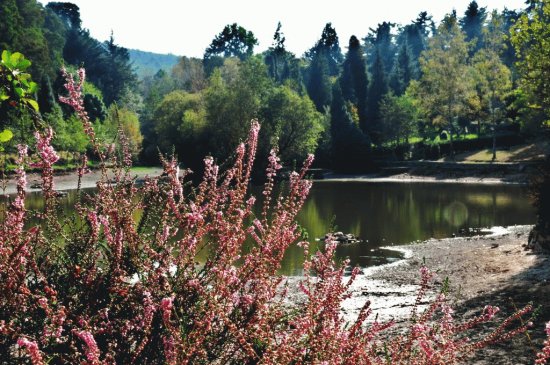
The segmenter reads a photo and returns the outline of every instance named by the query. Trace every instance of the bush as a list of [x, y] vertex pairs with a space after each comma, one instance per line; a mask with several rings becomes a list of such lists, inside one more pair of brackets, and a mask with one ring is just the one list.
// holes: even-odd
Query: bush
[[[332, 259], [337, 243], [329, 240], [324, 251], [310, 255], [307, 242], [299, 242], [305, 252], [304, 276], [299, 284], [306, 301], [300, 305], [285, 302], [285, 286], [277, 273], [285, 248], [301, 240], [295, 218], [312, 184], [303, 178], [312, 160], [310, 155], [300, 173], [291, 173], [286, 193], [274, 197], [274, 178], [281, 166], [275, 153], [270, 153], [261, 208], [256, 217], [252, 209], [256, 201], [247, 191], [257, 145], [259, 124], [253, 121], [247, 141], [238, 146], [232, 166], [222, 173], [210, 158], [206, 158], [203, 180], [195, 189], [184, 182], [187, 171], [180, 171], [175, 159], [164, 160], [164, 175], [137, 187], [129, 172], [131, 158], [122, 138], [123, 159], [109, 154], [113, 150], [95, 144], [95, 136], [83, 108], [79, 86], [68, 78], [70, 97], [63, 99], [75, 107], [101, 161], [102, 176], [95, 195], [83, 195], [77, 205], [78, 217], [65, 219], [57, 210], [51, 169], [58, 157], [51, 145], [52, 129], [36, 134], [39, 165], [43, 172], [44, 212], [35, 215], [40, 224], [30, 224], [24, 205], [26, 147], [19, 146], [17, 193], [0, 228], [0, 364], [7, 364], [333, 364], [449, 364], [462, 360], [477, 349], [525, 331], [528, 325], [516, 324], [531, 308], [527, 307], [514, 314], [487, 336], [476, 336], [476, 326], [491, 319], [499, 309], [488, 305], [479, 316], [461, 323], [455, 323], [444, 294], [438, 294], [425, 311], [420, 313], [418, 307], [430, 287], [431, 274], [427, 268], [421, 268], [421, 285], [408, 329], [402, 334], [386, 335], [382, 333], [393, 323], [365, 322], [371, 311], [367, 302], [355, 323], [345, 325], [340, 315], [340, 306], [358, 272], [354, 270], [349, 280], [343, 280], [345, 264], [337, 266]], [[106, 163], [108, 159], [116, 166], [114, 181], [107, 176]], [[84, 163], [78, 175], [86, 173]], [[464, 337], [471, 331], [473, 340]]]

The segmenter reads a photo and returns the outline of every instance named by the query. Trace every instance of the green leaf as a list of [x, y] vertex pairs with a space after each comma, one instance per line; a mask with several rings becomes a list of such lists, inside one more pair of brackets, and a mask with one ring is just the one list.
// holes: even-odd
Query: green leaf
[[5, 50], [2, 53], [1, 57], [3, 64], [4, 62], [7, 66], [9, 63], [9, 62], [11, 54], [9, 51]]
[[35, 100], [31, 99], [23, 98], [25, 99], [22, 99], [24, 102], [31, 106], [34, 110], [38, 112], [39, 111], [39, 107], [37, 102]]
[[11, 68], [16, 68], [16, 66], [20, 61], [24, 60], [24, 56], [20, 53], [19, 52], [15, 52], [10, 56], [10, 60]]
[[27, 92], [28, 94], [32, 94], [36, 92], [38, 88], [37, 83], [33, 82], [30, 82], [29, 85]]
[[0, 143], [3, 143], [8, 141], [13, 138], [13, 133], [8, 129], [3, 130], [5, 131], [0, 132]]
[[32, 63], [28, 60], [26, 59], [22, 59], [14, 66], [17, 68], [23, 71], [27, 69], [31, 64]]
[[18, 87], [17, 86], [14, 90], [19, 97], [22, 97], [24, 94], [24, 90], [22, 88]]

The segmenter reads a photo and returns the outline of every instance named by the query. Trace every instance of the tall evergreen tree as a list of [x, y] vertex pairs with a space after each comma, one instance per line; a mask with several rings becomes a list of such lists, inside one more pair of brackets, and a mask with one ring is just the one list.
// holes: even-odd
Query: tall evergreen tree
[[128, 50], [125, 48], [115, 44], [113, 35], [111, 34], [110, 40], [105, 42], [105, 47], [107, 51], [107, 61], [110, 67], [108, 68], [107, 73], [101, 77], [101, 86], [105, 103], [109, 105], [113, 102], [119, 100], [123, 95], [124, 90], [134, 88], [137, 84], [137, 77], [133, 70]]
[[272, 46], [265, 52], [265, 61], [268, 67], [269, 74], [277, 83], [281, 84], [285, 80], [289, 78], [291, 73], [292, 62], [295, 57], [292, 53], [286, 50], [285, 43], [286, 39], [281, 30], [281, 24], [279, 21], [275, 34], [274, 34]]
[[357, 109], [360, 129], [367, 132], [367, 109], [366, 105], [367, 101], [368, 81], [366, 65], [361, 46], [359, 40], [354, 36], [350, 37], [348, 52], [343, 64], [343, 69], [340, 80], [341, 91], [344, 99], [354, 104]]
[[388, 85], [382, 57], [379, 53], [376, 53], [374, 62], [371, 73], [371, 81], [369, 87], [367, 101], [367, 129], [371, 139], [374, 143], [379, 144], [381, 141], [382, 129], [380, 115], [380, 103], [383, 97], [388, 91]]
[[333, 87], [333, 97], [331, 105], [331, 123], [330, 127], [331, 139], [331, 144], [332, 166], [335, 170], [346, 171], [348, 172], [366, 170], [370, 167], [371, 163], [370, 158], [370, 140], [357, 126], [353, 121], [341, 92], [340, 83], [335, 83]]
[[320, 48], [314, 55], [309, 68], [309, 79], [307, 85], [308, 94], [314, 103], [318, 111], [323, 112], [324, 108], [331, 104], [331, 83], [329, 73], [329, 68], [326, 55], [325, 54], [326, 50]]
[[412, 56], [410, 46], [409, 48], [408, 43], [404, 42], [400, 47], [394, 67], [390, 76], [390, 87], [395, 95], [399, 96], [403, 95], [411, 80], [415, 79], [415, 70], [413, 64]]
[[370, 33], [365, 38], [367, 60], [372, 71], [377, 55], [380, 57], [385, 73], [389, 74], [392, 70], [395, 57], [395, 45], [393, 41], [392, 29], [397, 25], [394, 23], [385, 22], [378, 24], [376, 29], [370, 28]]
[[424, 11], [419, 14], [415, 21], [403, 27], [397, 37], [397, 45], [400, 51], [405, 46], [409, 48], [411, 58], [410, 63], [411, 65], [413, 78], [416, 79], [420, 76], [420, 70], [419, 59], [421, 52], [426, 49], [429, 36], [435, 32], [435, 26], [432, 17], [428, 15], [428, 13]]
[[[501, 56], [504, 63], [512, 72], [513, 78], [516, 79], [515, 64], [517, 61], [516, 53], [513, 45], [511, 42], [511, 37], [505, 37], [504, 44], [506, 45], [502, 51]], [[505, 8], [501, 13], [503, 20], [503, 26], [502, 33], [508, 35], [509, 35], [511, 29], [521, 16], [521, 13], [514, 10], [509, 10]]]
[[331, 23], [327, 23], [322, 32], [321, 37], [314, 47], [313, 47], [306, 53], [306, 57], [313, 60], [317, 54], [322, 53], [326, 59], [329, 75], [334, 76], [338, 75], [340, 66], [343, 60], [341, 49], [339, 45], [339, 39], [335, 29], [333, 28]]
[[460, 24], [462, 29], [466, 35], [466, 39], [468, 42], [472, 42], [472, 46], [470, 50], [470, 55], [472, 55], [478, 50], [482, 47], [482, 29], [484, 24], [487, 17], [487, 13], [486, 8], [482, 7], [480, 8], [475, 0], [470, 2], [466, 11], [464, 15], [460, 20]]
[[51, 10], [59, 16], [65, 23], [68, 28], [81, 29], [81, 23], [80, 10], [78, 6], [72, 3], [66, 2], [50, 2], [45, 6]]

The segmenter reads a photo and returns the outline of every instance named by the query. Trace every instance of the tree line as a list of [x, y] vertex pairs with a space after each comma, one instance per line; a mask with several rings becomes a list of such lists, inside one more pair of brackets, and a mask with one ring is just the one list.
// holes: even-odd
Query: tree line
[[[342, 170], [369, 169], [375, 157], [386, 151], [409, 151], [415, 142], [448, 144], [452, 155], [455, 141], [472, 135], [492, 137], [495, 149], [498, 134], [514, 133], [537, 134], [548, 125], [547, 98], [544, 93], [545, 61], [544, 31], [548, 26], [548, 0], [529, 0], [523, 10], [489, 11], [472, 1], [462, 15], [453, 10], [437, 24], [427, 12], [422, 12], [406, 26], [383, 21], [362, 37], [351, 36], [344, 54], [335, 28], [329, 22], [322, 30], [319, 40], [300, 57], [286, 50], [283, 28], [279, 22], [270, 48], [261, 54], [253, 52], [258, 42], [253, 32], [235, 23], [225, 26], [206, 48], [202, 59], [182, 57], [170, 72], [161, 71], [138, 80], [126, 49], [116, 44], [113, 37], [105, 42], [96, 41], [82, 26], [78, 7], [70, 3], [50, 3], [44, 8], [34, 0], [5, 0], [0, 5], [4, 21], [0, 30], [0, 48], [23, 51], [32, 62], [30, 72], [38, 83], [37, 93], [44, 119], [58, 129], [55, 142], [60, 149], [83, 152], [88, 147], [76, 119], [56, 101], [63, 88], [57, 71], [61, 64], [86, 67], [89, 77], [85, 87], [86, 108], [103, 139], [116, 138], [117, 124], [122, 123], [133, 137], [136, 157], [145, 163], [157, 163], [159, 153], [175, 153], [187, 167], [200, 168], [202, 161], [197, 157], [209, 154], [220, 160], [228, 155], [231, 147], [245, 136], [250, 120], [257, 118], [262, 122], [260, 153], [265, 155], [275, 145], [287, 166], [303, 158], [308, 153], [316, 153], [318, 165]], [[13, 111], [2, 110], [2, 122], [24, 138], [29, 124], [22, 115], [9, 116]]]

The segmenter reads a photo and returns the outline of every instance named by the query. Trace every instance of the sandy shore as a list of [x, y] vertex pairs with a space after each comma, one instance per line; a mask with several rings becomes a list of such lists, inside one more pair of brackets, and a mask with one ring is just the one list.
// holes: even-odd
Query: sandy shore
[[[69, 173], [56, 174], [54, 177], [54, 189], [60, 191], [77, 189], [78, 178], [76, 172], [67, 172]], [[97, 182], [101, 177], [101, 172], [98, 170], [93, 170], [89, 173], [84, 175], [81, 182], [81, 188], [95, 188]], [[162, 172], [162, 168], [158, 167], [141, 169], [132, 170], [129, 174], [137, 179], [142, 179], [146, 176], [159, 176]], [[27, 192], [35, 192], [41, 190], [40, 185], [42, 180], [40, 173], [29, 173], [27, 176]], [[3, 194], [12, 194], [16, 192], [16, 187], [14, 178], [12, 177], [5, 182]], [[110, 169], [108, 172], [109, 179], [114, 175]]]
[[[511, 341], [488, 348], [478, 353], [469, 363], [476, 364], [533, 364], [535, 356], [533, 350], [542, 348], [544, 323], [550, 319], [550, 256], [538, 254], [524, 248], [531, 226], [515, 226], [507, 228], [498, 227], [492, 228], [492, 234], [484, 236], [433, 239], [417, 244], [390, 247], [405, 252], [405, 259], [391, 264], [366, 269], [364, 275], [360, 275], [352, 285], [350, 298], [344, 302], [342, 310], [345, 319], [351, 321], [355, 319], [360, 309], [368, 299], [373, 310], [372, 320], [377, 314], [380, 321], [393, 319], [397, 322], [396, 331], [401, 326], [406, 325], [405, 320], [410, 313], [416, 298], [420, 278], [419, 269], [423, 262], [433, 271], [438, 274], [424, 304], [441, 289], [444, 279], [448, 276], [450, 283], [449, 298], [456, 312], [456, 318], [475, 316], [487, 303], [501, 308], [501, 312], [497, 317], [497, 321], [501, 321], [508, 315], [532, 301], [536, 306], [540, 305], [540, 316], [536, 319], [534, 328], [529, 331], [530, 340], [524, 335], [516, 337]], [[294, 293], [296, 301], [301, 299], [299, 293]]]
[[403, 173], [383, 176], [379, 173], [367, 174], [350, 174], [352, 175], [330, 173], [325, 175], [321, 181], [355, 181], [374, 182], [378, 183], [383, 182], [394, 182], [405, 183], [409, 182], [420, 183], [425, 183], [480, 184], [502, 184], [525, 185], [528, 183], [528, 176], [524, 174], [505, 175], [499, 176], [494, 174], [474, 176], [444, 173], [438, 174], [424, 175], [406, 172], [408, 173]]

